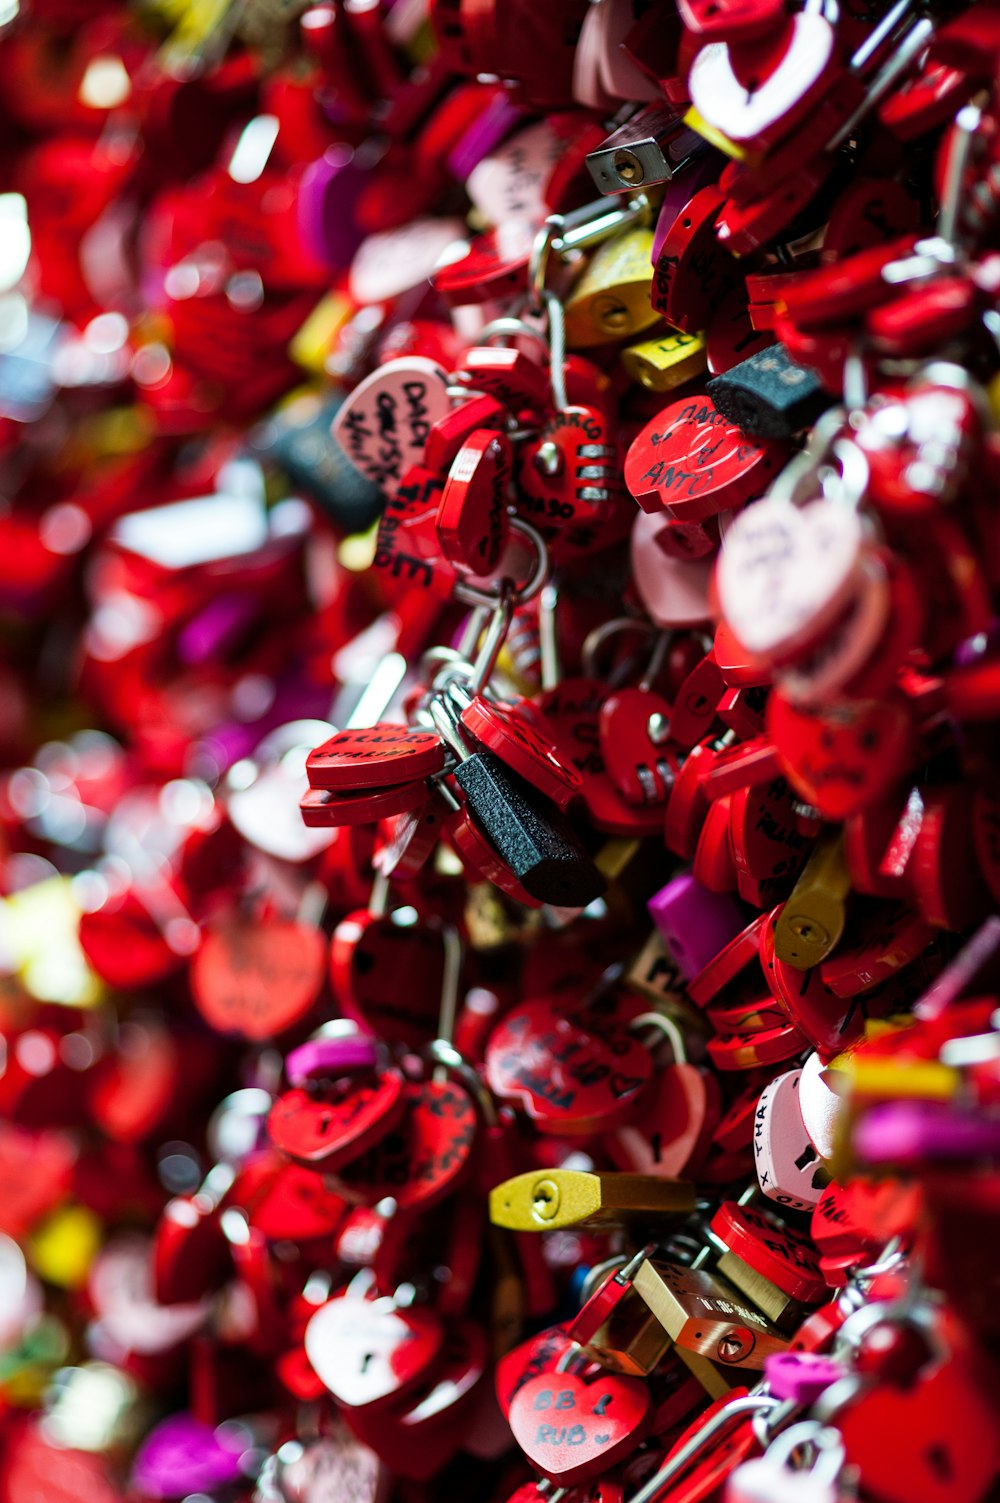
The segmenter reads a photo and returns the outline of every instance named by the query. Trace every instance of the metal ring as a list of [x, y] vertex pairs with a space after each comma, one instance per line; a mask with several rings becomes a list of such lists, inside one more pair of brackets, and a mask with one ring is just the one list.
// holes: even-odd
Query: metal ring
[[[516, 516], [511, 521], [511, 529], [525, 535], [535, 547], [537, 556], [534, 571], [522, 586], [513, 581], [514, 605], [526, 603], [537, 595], [547, 580], [549, 571], [549, 558], [547, 546], [538, 531], [529, 523]], [[487, 591], [460, 579], [453, 588], [453, 597], [463, 603], [475, 606], [495, 607], [501, 598], [503, 591], [503, 580], [494, 591]]]
[[558, 232], [562, 230], [564, 222], [562, 215], [553, 215], [548, 217], [536, 234], [529, 257], [528, 270], [528, 287], [533, 306], [539, 309], [542, 307], [548, 268], [548, 264], [553, 242]]

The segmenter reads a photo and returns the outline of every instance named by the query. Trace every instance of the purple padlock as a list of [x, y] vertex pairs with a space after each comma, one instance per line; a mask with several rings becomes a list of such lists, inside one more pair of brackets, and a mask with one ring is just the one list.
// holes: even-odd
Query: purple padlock
[[666, 186], [654, 233], [651, 251], [651, 262], [655, 266], [658, 260], [668, 233], [684, 208], [698, 190], [717, 181], [725, 161], [723, 154], [710, 148], [674, 177]]
[[971, 1160], [996, 1160], [1000, 1153], [1000, 1121], [980, 1114], [959, 1111], [942, 1102], [904, 1100], [876, 1104], [870, 1108], [853, 1127], [852, 1147], [861, 1163], [906, 1165], [928, 1162], [963, 1162]]
[[259, 603], [247, 592], [229, 592], [212, 599], [185, 624], [177, 637], [176, 648], [180, 661], [190, 666], [203, 664], [221, 656], [232, 648], [252, 621], [260, 614]]
[[647, 902], [647, 908], [683, 976], [688, 980], [694, 976], [745, 928], [745, 919], [737, 902], [730, 894], [709, 891], [689, 873], [682, 873], [673, 879]]
[[834, 1360], [818, 1353], [789, 1351], [770, 1355], [764, 1361], [764, 1375], [772, 1395], [783, 1401], [790, 1400], [798, 1405], [810, 1406], [834, 1383], [846, 1375], [846, 1369]]
[[144, 1440], [136, 1456], [132, 1473], [132, 1487], [138, 1494], [151, 1499], [178, 1499], [199, 1493], [213, 1494], [218, 1489], [233, 1485], [245, 1476], [240, 1461], [253, 1447], [253, 1437], [246, 1427], [235, 1422], [228, 1422], [214, 1429], [185, 1412], [169, 1417], [156, 1426]]
[[446, 159], [447, 170], [456, 180], [464, 184], [473, 169], [498, 146], [525, 117], [523, 113], [506, 95], [497, 94], [472, 124], [466, 129], [452, 148]]
[[297, 207], [299, 232], [306, 247], [325, 264], [336, 270], [346, 270], [366, 234], [359, 224], [355, 210], [362, 193], [371, 181], [370, 164], [365, 162], [363, 155], [344, 143], [336, 143], [305, 169], [299, 186]]
[[291, 1084], [297, 1087], [303, 1086], [311, 1079], [336, 1076], [375, 1068], [378, 1055], [376, 1041], [370, 1037], [356, 1032], [348, 1033], [324, 1034], [309, 1040], [289, 1052], [285, 1061], [286, 1073]]

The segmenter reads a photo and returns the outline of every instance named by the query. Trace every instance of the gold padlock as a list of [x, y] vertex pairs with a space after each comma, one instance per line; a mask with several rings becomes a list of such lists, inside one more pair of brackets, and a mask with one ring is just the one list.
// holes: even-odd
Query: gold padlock
[[717, 1260], [716, 1269], [772, 1323], [776, 1329], [793, 1337], [813, 1307], [806, 1305], [790, 1296], [734, 1252], [728, 1250]]
[[566, 343], [571, 349], [621, 341], [650, 328], [659, 321], [660, 315], [650, 306], [649, 291], [653, 230], [634, 225], [600, 245], [565, 302]]
[[631, 378], [653, 392], [667, 392], [680, 386], [702, 374], [707, 368], [706, 341], [701, 334], [688, 334], [677, 330], [669, 329], [654, 337], [643, 341], [624, 349], [621, 354], [622, 364]]
[[777, 958], [799, 970], [813, 968], [827, 958], [842, 937], [846, 916], [846, 900], [851, 890], [850, 878], [844, 857], [843, 836], [839, 831], [821, 837], [800, 875], [790, 896], [784, 905], [775, 927], [774, 946]]
[[646, 1175], [614, 1172], [600, 1173], [558, 1168], [524, 1172], [501, 1183], [489, 1193], [490, 1218], [494, 1224], [515, 1231], [551, 1231], [570, 1226], [601, 1227], [627, 1225], [635, 1219], [647, 1224], [688, 1214], [695, 1209], [695, 1188], [690, 1182]]
[[633, 1286], [654, 1313], [674, 1343], [675, 1351], [713, 1397], [723, 1396], [733, 1385], [732, 1368], [762, 1369], [767, 1356], [787, 1350], [788, 1340], [759, 1313], [734, 1286], [718, 1274], [648, 1258], [634, 1276]]

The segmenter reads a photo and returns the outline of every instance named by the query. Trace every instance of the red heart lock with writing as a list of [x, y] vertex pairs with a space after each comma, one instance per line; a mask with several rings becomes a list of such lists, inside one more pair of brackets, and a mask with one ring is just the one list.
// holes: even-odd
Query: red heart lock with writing
[[540, 1376], [553, 1373], [559, 1360], [572, 1350], [573, 1345], [568, 1326], [556, 1325], [545, 1328], [514, 1347], [500, 1358], [496, 1366], [494, 1379], [497, 1399], [505, 1418], [509, 1417], [510, 1407], [515, 1396], [526, 1383]]
[[770, 694], [767, 710], [767, 727], [787, 779], [802, 798], [829, 820], [842, 820], [880, 799], [909, 769], [913, 749], [913, 725], [911, 711], [902, 696], [887, 696], [880, 701], [841, 702], [819, 714], [794, 707], [776, 690]]
[[651, 1401], [648, 1385], [637, 1379], [605, 1373], [589, 1384], [573, 1374], [554, 1374], [533, 1378], [518, 1391], [511, 1404], [509, 1419], [513, 1435], [533, 1466], [552, 1481], [564, 1486], [574, 1485], [606, 1470], [634, 1449], [642, 1438], [649, 1416]]
[[239, 1034], [255, 1041], [272, 1038], [301, 1020], [308, 1012], [320, 992], [325, 966], [325, 942], [321, 931], [306, 924], [276, 918], [261, 922], [233, 915], [206, 931], [191, 968], [191, 989], [200, 1013], [219, 1032]]
[[268, 1117], [268, 1131], [275, 1146], [298, 1162], [320, 1166], [331, 1171], [369, 1149], [397, 1125], [405, 1109], [403, 1079], [398, 1071], [389, 1069], [377, 1075], [346, 1079], [333, 1088], [318, 1093], [302, 1088], [292, 1088], [277, 1098]]
[[404, 1089], [404, 1113], [398, 1125], [364, 1153], [341, 1170], [337, 1181], [349, 1199], [371, 1205], [392, 1196], [400, 1210], [424, 1208], [451, 1193], [468, 1167], [477, 1131], [476, 1107], [467, 1091], [453, 1081], [428, 1081], [407, 1083]]
[[652, 1058], [639, 1039], [591, 1008], [562, 1009], [555, 999], [535, 999], [510, 1012], [492, 1033], [486, 1051], [486, 1077], [492, 1091], [501, 1098], [517, 1103], [550, 1134], [586, 1134], [614, 1126], [631, 1116], [652, 1075]]

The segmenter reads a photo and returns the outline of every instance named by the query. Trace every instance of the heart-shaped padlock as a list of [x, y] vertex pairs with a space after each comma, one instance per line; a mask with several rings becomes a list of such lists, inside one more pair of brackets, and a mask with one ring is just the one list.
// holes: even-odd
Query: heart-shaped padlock
[[221, 1032], [235, 1032], [256, 1041], [274, 1037], [303, 1018], [319, 995], [325, 962], [323, 933], [309, 925], [275, 918], [262, 922], [234, 917], [207, 930], [191, 968], [191, 988], [199, 1009], [207, 1022]]
[[390, 1195], [402, 1211], [428, 1206], [450, 1194], [468, 1168], [477, 1130], [477, 1110], [467, 1091], [451, 1080], [408, 1082], [404, 1089], [404, 1113], [397, 1127], [340, 1170], [337, 1182], [351, 1200], [373, 1205]]
[[396, 1403], [430, 1375], [444, 1343], [444, 1328], [433, 1310], [420, 1306], [397, 1307], [388, 1297], [369, 1299], [345, 1289], [321, 1306], [305, 1329], [305, 1350], [310, 1363], [339, 1404], [347, 1409]]
[[511, 1011], [493, 1031], [486, 1050], [486, 1077], [492, 1091], [501, 1098], [518, 1104], [551, 1134], [587, 1134], [618, 1124], [631, 1116], [652, 1075], [652, 1058], [637, 1037], [627, 1032], [614, 1017], [609, 1021], [597, 1010], [582, 1006], [566, 1010], [554, 999], [538, 998]]
[[651, 1405], [649, 1387], [639, 1379], [604, 1374], [589, 1384], [574, 1374], [541, 1375], [528, 1381], [512, 1399], [509, 1418], [513, 1435], [530, 1462], [540, 1473], [561, 1485], [570, 1486], [609, 1469], [640, 1442]]
[[768, 700], [767, 727], [789, 782], [803, 799], [828, 819], [840, 821], [878, 801], [908, 771], [913, 753], [913, 715], [903, 696], [890, 695], [879, 701], [842, 702], [822, 712], [811, 712], [794, 707], [775, 689]]
[[268, 1117], [268, 1131], [275, 1146], [298, 1162], [332, 1171], [369, 1149], [397, 1125], [405, 1109], [403, 1078], [397, 1070], [387, 1069], [378, 1075], [337, 1081], [337, 1088], [315, 1091], [297, 1087], [287, 1091], [277, 1098]]

